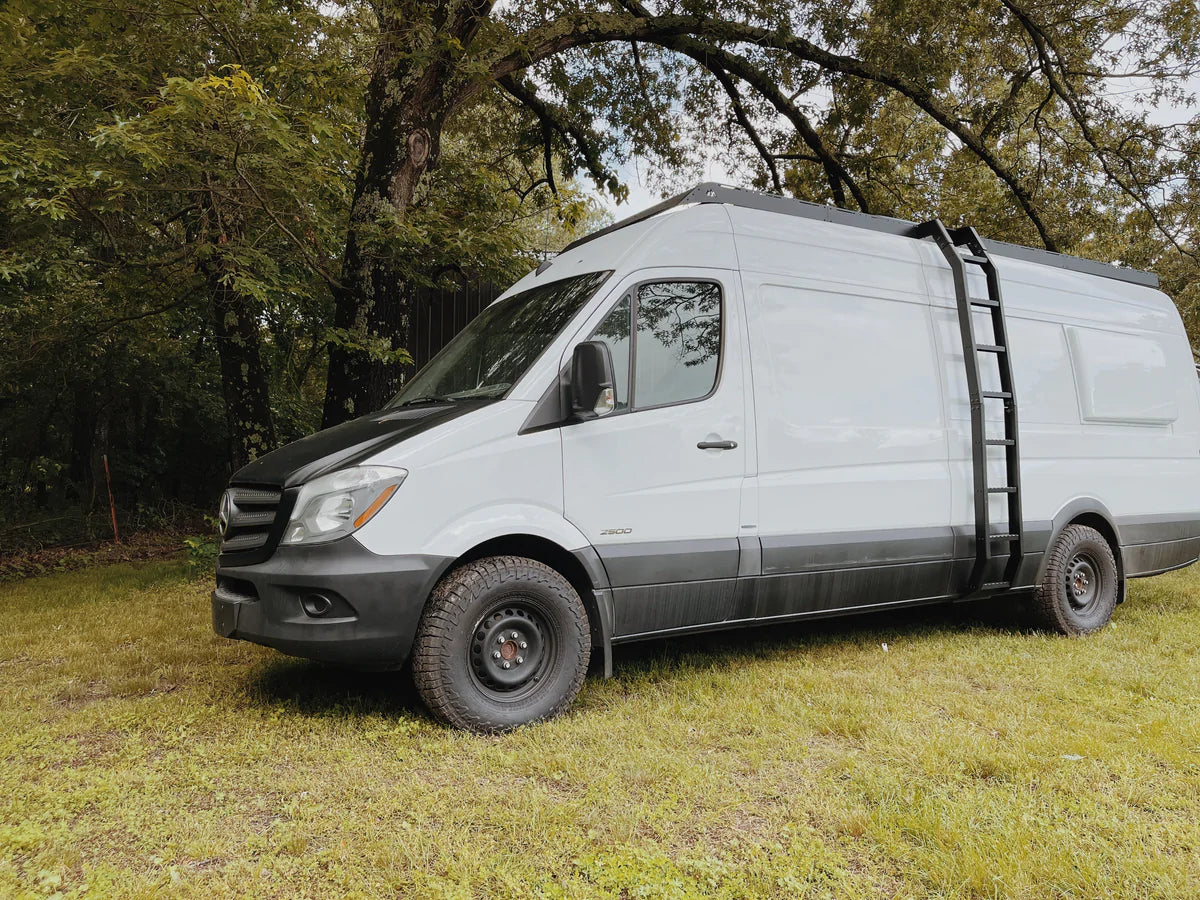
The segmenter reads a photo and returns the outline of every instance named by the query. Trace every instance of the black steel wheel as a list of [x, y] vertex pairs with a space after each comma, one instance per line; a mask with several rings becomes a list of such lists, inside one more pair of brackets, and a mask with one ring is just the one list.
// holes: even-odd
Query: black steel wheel
[[590, 654], [590, 635], [586, 611], [576, 591], [562, 575], [544, 564], [520, 557], [489, 557], [465, 565], [448, 574], [436, 587], [419, 623], [412, 658], [414, 683], [430, 711], [450, 725], [480, 732], [500, 731], [558, 715], [570, 705], [582, 685]]
[[1075, 524], [1064, 529], [1049, 551], [1044, 577], [1035, 590], [1032, 606], [1033, 615], [1040, 626], [1067, 635], [1082, 635], [1102, 628], [1111, 619], [1119, 591], [1119, 573], [1113, 551], [1104, 537], [1096, 530], [1087, 526]]
[[544, 674], [556, 665], [558, 650], [556, 635], [548, 625], [537, 604], [525, 596], [516, 595], [505, 598], [482, 617], [476, 626], [474, 638], [468, 651], [470, 665], [478, 687], [485, 694], [497, 700], [510, 702], [519, 699], [535, 689]]
[[1085, 615], [1101, 597], [1102, 580], [1098, 572], [1099, 566], [1093, 554], [1085, 550], [1075, 554], [1068, 564], [1065, 577], [1067, 598], [1073, 610]]

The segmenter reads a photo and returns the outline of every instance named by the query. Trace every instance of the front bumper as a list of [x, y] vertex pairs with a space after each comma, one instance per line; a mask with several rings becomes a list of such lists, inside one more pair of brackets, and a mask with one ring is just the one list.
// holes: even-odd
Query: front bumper
[[[372, 668], [399, 667], [407, 660], [422, 608], [433, 587], [451, 562], [450, 558], [422, 555], [375, 556], [351, 536], [328, 544], [278, 548], [268, 560], [254, 565], [217, 567], [217, 585], [211, 596], [213, 629], [218, 635], [265, 645], [295, 656]], [[322, 615], [313, 614], [326, 604], [313, 600], [322, 596], [329, 606]]]

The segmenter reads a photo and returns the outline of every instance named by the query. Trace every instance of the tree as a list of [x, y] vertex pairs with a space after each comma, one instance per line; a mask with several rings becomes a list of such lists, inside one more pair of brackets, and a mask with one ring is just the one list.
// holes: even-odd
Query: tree
[[[328, 345], [345, 346], [374, 358], [401, 360], [404, 351], [333, 326], [333, 306], [363, 115], [373, 16], [356, 0], [126, 0], [120, 4], [82, 4], [65, 0], [10, 0], [0, 6], [0, 344], [0, 521], [49, 518], [24, 512], [94, 506], [99, 455], [109, 454], [120, 509], [148, 508], [161, 501], [182, 500], [208, 508], [231, 471], [272, 446], [313, 431], [320, 421]], [[454, 204], [440, 207], [437, 216], [453, 215], [453, 229], [434, 228], [416, 206], [403, 228], [390, 232], [395, 252], [413, 261], [409, 285], [436, 284], [466, 272], [505, 278], [526, 270], [538, 255], [569, 240], [573, 223], [587, 222], [592, 210], [541, 154], [541, 136], [503, 99], [491, 98], [447, 131], [440, 177]]]
[[565, 161], [568, 176], [575, 166], [547, 143], [544, 124], [528, 122], [496, 93], [457, 97], [442, 84], [484, 20], [461, 5], [452, 10], [425, 3], [376, 4], [378, 34], [365, 97], [365, 132], [357, 165], [339, 287], [335, 288], [334, 339], [330, 344], [324, 421], [327, 426], [378, 407], [395, 392], [408, 369], [409, 307], [414, 288], [436, 282], [450, 272], [469, 277], [511, 278], [528, 267], [529, 238], [553, 218], [567, 222], [569, 230], [588, 218], [588, 208], [575, 188], [555, 177]]
[[171, 266], [194, 282], [211, 326], [231, 440], [231, 459], [235, 469], [276, 446], [276, 430], [270, 392], [271, 376], [264, 319], [308, 322], [318, 329], [329, 285], [336, 285], [330, 248], [333, 225], [345, 200], [345, 182], [338, 171], [353, 120], [343, 106], [341, 120], [328, 118], [330, 106], [313, 109], [278, 100], [286, 92], [275, 78], [272, 93], [238, 63], [195, 78], [171, 77], [135, 118], [97, 127], [93, 137], [99, 149], [115, 151], [104, 172], [110, 198], [136, 204], [149, 194], [173, 208], [149, 246], [177, 261]]
[[[95, 339], [177, 318], [218, 357], [231, 466], [236, 467], [276, 444], [276, 422], [270, 391], [277, 349], [267, 342], [307, 331], [322, 342], [329, 294], [321, 275], [337, 263], [335, 248], [348, 193], [345, 161], [355, 140], [361, 91], [355, 86], [357, 23], [349, 12], [328, 16], [316, 2], [251, 6], [232, 0], [150, 2], [131, 0], [117, 8], [41, 0], [8, 3], [0, 14], [5, 49], [0, 52], [0, 88], [5, 100], [0, 141], [0, 193], [20, 231], [4, 242], [0, 279], [14, 306], [27, 305], [46, 331], [39, 347], [51, 354], [73, 344], [83, 355], [108, 356]], [[79, 299], [76, 328], [66, 329], [50, 309], [72, 295]], [[83, 447], [88, 429], [85, 421], [76, 429]]]
[[[1190, 123], [1157, 126], [1146, 113], [1146, 105], [1181, 101], [1200, 57], [1200, 14], [1191, 2], [1004, 0], [995, 5], [877, 0], [851, 6], [828, 2], [665, 2], [652, 7], [638, 0], [574, 3], [547, 0], [498, 8], [486, 0], [376, 0], [378, 32], [366, 98], [366, 129], [358, 160], [335, 312], [337, 326], [365, 343], [384, 341], [392, 352], [403, 351], [413, 262], [395, 249], [419, 208], [424, 228], [447, 228], [448, 184], [438, 176], [445, 136], [458, 121], [502, 93], [513, 99], [567, 172], [582, 171], [619, 198], [622, 190], [612, 165], [635, 148], [677, 173], [694, 165], [724, 123], [735, 160], [751, 155], [762, 161], [755, 178], [769, 189], [870, 212], [959, 216], [998, 224], [991, 232], [1039, 242], [1050, 249], [1133, 250], [1109, 240], [1132, 215], [1154, 227], [1159, 252], [1193, 254], [1179, 188], [1197, 173]], [[327, 425], [380, 405], [397, 385], [404, 369], [345, 344], [332, 347], [324, 416]], [[1114, 84], [1147, 85], [1122, 106], [1107, 96]]]

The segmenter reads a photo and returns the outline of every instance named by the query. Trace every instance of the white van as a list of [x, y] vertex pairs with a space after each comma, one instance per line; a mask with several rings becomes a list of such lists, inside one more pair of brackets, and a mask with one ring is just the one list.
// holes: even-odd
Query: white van
[[558, 714], [572, 702], [593, 656], [610, 675], [612, 645], [653, 637], [1014, 593], [1044, 628], [1077, 635], [1102, 627], [1123, 597], [1125, 580], [1190, 564], [1200, 556], [1200, 393], [1189, 344], [1176, 309], [1153, 275], [977, 238], [975, 232], [874, 217], [706, 183], [640, 215], [577, 242], [521, 280], [470, 324], [383, 409], [288, 445], [238, 471], [221, 504], [222, 546], [212, 607], [215, 631], [301, 656], [368, 667], [398, 667], [410, 660], [416, 685], [434, 714], [459, 727], [494, 731]]

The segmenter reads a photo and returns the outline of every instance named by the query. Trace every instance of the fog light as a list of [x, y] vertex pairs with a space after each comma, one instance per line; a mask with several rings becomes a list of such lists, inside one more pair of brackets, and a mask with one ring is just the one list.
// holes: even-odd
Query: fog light
[[301, 601], [303, 609], [307, 615], [314, 617], [322, 617], [328, 614], [333, 607], [333, 602], [326, 596], [319, 594], [308, 594], [303, 597]]

